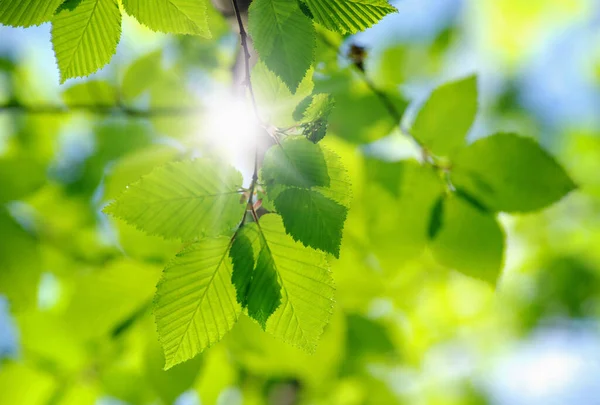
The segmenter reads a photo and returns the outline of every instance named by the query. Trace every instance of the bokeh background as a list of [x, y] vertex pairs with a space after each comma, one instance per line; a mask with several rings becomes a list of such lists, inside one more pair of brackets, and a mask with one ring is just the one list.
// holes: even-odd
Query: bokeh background
[[[146, 236], [124, 224], [110, 221], [100, 210], [128, 184], [157, 165], [175, 159], [209, 153], [221, 154], [247, 173], [247, 140], [228, 130], [236, 102], [230, 98], [231, 68], [237, 52], [237, 37], [215, 11], [210, 15], [214, 40], [153, 34], [130, 18], [124, 20], [123, 37], [113, 62], [91, 78], [72, 80], [61, 86], [50, 42], [49, 24], [24, 30], [0, 26], [0, 204], [0, 405], [244, 404], [587, 405], [600, 404], [600, 34], [600, 1], [588, 0], [394, 0], [399, 11], [368, 31], [342, 41], [342, 51], [356, 44], [366, 48], [365, 73], [379, 87], [410, 103], [403, 121], [406, 126], [429, 90], [448, 80], [473, 73], [479, 75], [480, 111], [470, 139], [501, 131], [512, 131], [534, 137], [566, 167], [581, 189], [540, 214], [501, 217], [508, 234], [505, 267], [496, 288], [435, 265], [427, 253], [404, 261], [406, 238], [385, 226], [399, 212], [391, 197], [369, 183], [367, 160], [397, 160], [413, 153], [393, 126], [380, 125], [386, 111], [366, 110], [373, 96], [360, 92], [351, 114], [344, 110], [345, 96], [339, 93], [338, 114], [325, 143], [341, 154], [352, 176], [354, 201], [344, 236], [341, 259], [332, 264], [337, 288], [337, 310], [315, 355], [309, 356], [270, 338], [249, 320], [242, 320], [223, 341], [196, 358], [166, 373], [149, 306], [162, 265], [181, 245]], [[332, 89], [331, 68], [344, 69], [348, 63], [320, 44], [314, 86]], [[140, 111], [163, 109], [166, 113], [131, 117], [120, 102]], [[198, 109], [195, 114], [168, 114], [172, 106]]]

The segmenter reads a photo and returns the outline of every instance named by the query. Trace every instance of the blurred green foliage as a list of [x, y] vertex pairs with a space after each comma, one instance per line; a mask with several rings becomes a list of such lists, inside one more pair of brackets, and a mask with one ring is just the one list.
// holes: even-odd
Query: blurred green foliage
[[[595, 247], [600, 236], [600, 181], [600, 140], [597, 133], [574, 128], [563, 135], [552, 151], [580, 188], [552, 207], [542, 212], [494, 217], [488, 211], [531, 211], [547, 204], [538, 197], [558, 183], [564, 186], [554, 197], [574, 185], [549, 168], [553, 182], [541, 191], [519, 185], [527, 199], [499, 206], [468, 179], [464, 183], [465, 195], [447, 197], [434, 172], [424, 170], [414, 145], [403, 141], [395, 118], [372, 87], [385, 94], [400, 115], [408, 108], [410, 96], [401, 86], [410, 79], [442, 75], [451, 45], [468, 35], [455, 26], [442, 31], [429, 43], [390, 43], [364, 55], [364, 75], [337, 51], [345, 38], [329, 32], [318, 33], [313, 81], [301, 81], [295, 94], [259, 63], [253, 75], [262, 115], [278, 127], [292, 126], [297, 104], [310, 95], [329, 93], [335, 101], [321, 146], [338, 154], [352, 183], [339, 207], [349, 206], [338, 259], [331, 259], [337, 305], [314, 354], [310, 355], [267, 334], [247, 317], [242, 317], [225, 338], [195, 358], [164, 371], [165, 357], [158, 341], [151, 305], [161, 270], [187, 244], [146, 235], [133, 226], [108, 217], [100, 211], [140, 177], [149, 174], [155, 167], [200, 155], [225, 161], [247, 170], [244, 161], [233, 161], [213, 135], [204, 135], [214, 97], [191, 79], [199, 70], [212, 87], [229, 89], [234, 37], [225, 21], [209, 9], [213, 40], [177, 36], [122, 66], [116, 61], [108, 74], [66, 85], [50, 96], [32, 88], [29, 69], [17, 58], [5, 57], [0, 65], [2, 81], [0, 123], [0, 293], [6, 296], [19, 333], [19, 353], [0, 365], [0, 404], [90, 405], [107, 396], [132, 404], [172, 404], [185, 391], [195, 392], [204, 404], [422, 404], [443, 405], [488, 403], [477, 374], [486, 370], [490, 356], [539, 327], [556, 319], [596, 319], [600, 314], [600, 251]], [[519, 22], [515, 29], [490, 29], [501, 53], [509, 67], [527, 49], [521, 40], [529, 37], [527, 27], [542, 1], [527, 8], [519, 1], [503, 1], [481, 7], [506, 10]], [[426, 371], [432, 350], [450, 344], [469, 346], [475, 373], [457, 376], [450, 391]], [[532, 119], [519, 105], [509, 86], [485, 104], [483, 115], [513, 122], [520, 129], [530, 129]], [[485, 150], [463, 158], [466, 165], [485, 165], [488, 174], [500, 167], [509, 170], [508, 183], [542, 175], [485, 154]], [[369, 149], [373, 140], [410, 158], [402, 160]], [[266, 188], [270, 176], [284, 184], [295, 181], [283, 171], [263, 171]], [[416, 374], [417, 387], [409, 388], [401, 372]], [[548, 162], [546, 155], [536, 152], [523, 160]], [[569, 1], [556, 2], [559, 13], [571, 8]], [[40, 108], [40, 100], [60, 107], [51, 111]], [[452, 220], [468, 230], [456, 236]], [[264, 207], [278, 205], [264, 196]], [[455, 267], [476, 278], [448, 269]], [[475, 278], [497, 282], [494, 286]]]

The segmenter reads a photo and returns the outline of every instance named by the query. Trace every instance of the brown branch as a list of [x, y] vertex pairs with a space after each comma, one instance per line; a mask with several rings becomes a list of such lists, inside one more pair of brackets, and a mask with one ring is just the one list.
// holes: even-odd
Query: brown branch
[[[238, 0], [232, 0], [232, 4], [234, 9], [236, 18], [238, 25], [240, 38], [240, 42], [244, 55], [244, 63], [245, 77], [244, 81], [250, 95], [252, 105], [257, 122], [261, 127], [265, 127], [260, 117], [253, 87], [251, 80], [250, 65], [251, 56], [248, 44], [248, 36], [242, 20], [242, 15], [238, 4]], [[255, 148], [254, 165], [252, 178], [250, 187], [248, 204], [254, 219], [258, 224], [258, 218], [254, 206], [254, 194], [257, 182], [258, 182], [258, 135]], [[246, 217], [245, 212], [239, 227], [243, 226]]]

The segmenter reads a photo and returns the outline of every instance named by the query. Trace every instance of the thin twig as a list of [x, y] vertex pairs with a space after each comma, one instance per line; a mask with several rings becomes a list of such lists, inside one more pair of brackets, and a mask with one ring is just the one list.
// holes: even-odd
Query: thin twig
[[240, 41], [244, 56], [245, 82], [246, 85], [250, 94], [251, 100], [255, 115], [258, 121], [262, 123], [258, 109], [257, 105], [254, 91], [253, 86], [251, 81], [250, 66], [250, 62], [251, 56], [248, 45], [248, 36], [244, 26], [241, 14], [237, 0], [231, 0], [234, 8], [235, 14], [239, 29]]
[[[238, 25], [240, 38], [240, 42], [244, 55], [245, 84], [249, 92], [255, 116], [257, 121], [261, 127], [265, 127], [260, 117], [253, 87], [251, 80], [250, 65], [250, 61], [251, 57], [248, 45], [248, 36], [244, 26], [239, 6], [236, 0], [232, 0], [233, 7]], [[248, 204], [254, 219], [258, 224], [258, 217], [255, 210], [253, 201], [256, 185], [258, 181], [258, 133], [256, 139], [253, 174], [250, 187], [249, 200]], [[239, 227], [241, 228], [245, 221], [246, 215], [245, 212]]]
[[318, 36], [323, 43], [332, 49], [340, 56], [352, 64], [351, 65], [360, 76], [367, 86], [381, 102], [386, 110], [393, 120], [397, 122], [400, 132], [412, 140], [419, 149], [424, 162], [431, 163], [432, 156], [425, 146], [401, 125], [402, 115], [396, 107], [390, 97], [383, 91], [376, 86], [363, 69], [359, 68], [355, 62], [351, 60], [348, 56], [341, 52], [339, 48], [325, 37], [321, 32]]
[[101, 104], [81, 104], [59, 105], [31, 104], [26, 104], [15, 102], [11, 102], [0, 106], [0, 113], [4, 112], [31, 115], [65, 115], [80, 112], [85, 112], [98, 115], [113, 115], [122, 114], [130, 117], [149, 118], [155, 117], [196, 115], [198, 111], [197, 107], [184, 106], [160, 107], [149, 109], [138, 109], [116, 104], [115, 105]]

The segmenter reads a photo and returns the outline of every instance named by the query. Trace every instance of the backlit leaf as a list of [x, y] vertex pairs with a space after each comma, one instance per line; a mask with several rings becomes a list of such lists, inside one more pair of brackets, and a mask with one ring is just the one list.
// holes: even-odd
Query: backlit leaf
[[207, 16], [207, 8], [205, 0], [123, 0], [123, 5], [127, 13], [135, 18], [142, 24], [155, 31], [166, 33], [199, 35], [207, 38], [211, 37], [208, 25]]
[[115, 51], [121, 35], [121, 14], [117, 0], [67, 0], [60, 8], [52, 21], [52, 41], [60, 73], [60, 79], [61, 83], [70, 78], [85, 76], [95, 72], [109, 62]]
[[154, 308], [159, 337], [165, 353], [166, 369], [195, 356], [211, 345], [217, 342], [233, 327], [240, 313], [241, 309], [236, 300], [234, 287], [231, 282], [231, 271], [232, 265], [229, 253], [231, 242], [228, 237], [204, 238], [177, 255], [175, 259], [168, 264], [157, 287]]
[[286, 231], [294, 240], [302, 242], [306, 246], [325, 251], [339, 258], [339, 252], [342, 236], [342, 232], [347, 213], [347, 208], [340, 204], [324, 196], [318, 191], [294, 188], [290, 188], [280, 193], [275, 200], [276, 211], [281, 214]]
[[272, 146], [267, 152], [264, 159], [262, 171], [262, 176], [265, 183], [268, 187], [279, 185], [291, 186], [303, 188], [309, 188], [315, 186], [330, 186], [330, 180], [324, 155], [320, 147], [314, 144], [303, 137], [286, 138], [281, 144]]
[[281, 302], [281, 288], [278, 281], [277, 267], [269, 247], [265, 240], [263, 239], [256, 223], [249, 223], [244, 226], [236, 236], [231, 253], [234, 265], [233, 275], [232, 279], [236, 287], [238, 300], [248, 311], [248, 315], [254, 319], [265, 329], [267, 321], [279, 306]]
[[59, 6], [65, 1], [63, 0], [3, 0], [0, 4], [0, 24], [12, 26], [27, 27], [41, 24], [50, 20]]
[[304, 1], [312, 13], [314, 20], [329, 29], [343, 33], [355, 33], [370, 27], [375, 24], [386, 15], [397, 11], [395, 7], [391, 6], [386, 0], [301, 0]]
[[281, 217], [274, 214], [268, 214], [261, 217], [259, 230], [269, 250], [281, 284], [281, 305], [269, 319], [266, 326], [266, 331], [278, 338], [309, 352], [314, 352], [324, 328], [328, 323], [333, 310], [334, 298], [334, 290], [333, 281], [325, 255], [294, 241], [285, 231]]
[[216, 236], [230, 232], [241, 219], [245, 209], [239, 190], [242, 184], [241, 174], [233, 168], [207, 159], [197, 159], [188, 161], [169, 163], [156, 169], [133, 184], [115, 201], [105, 208], [105, 212], [122, 219], [151, 235], [159, 235], [168, 239], [175, 238], [186, 241], [205, 236]]
[[249, 11], [249, 33], [254, 42], [254, 46], [260, 57], [267, 67], [280, 77], [287, 86], [294, 92], [308, 71], [314, 59], [315, 37], [315, 31], [312, 21], [302, 13], [296, 1], [282, 0], [254, 0], [251, 4]]

